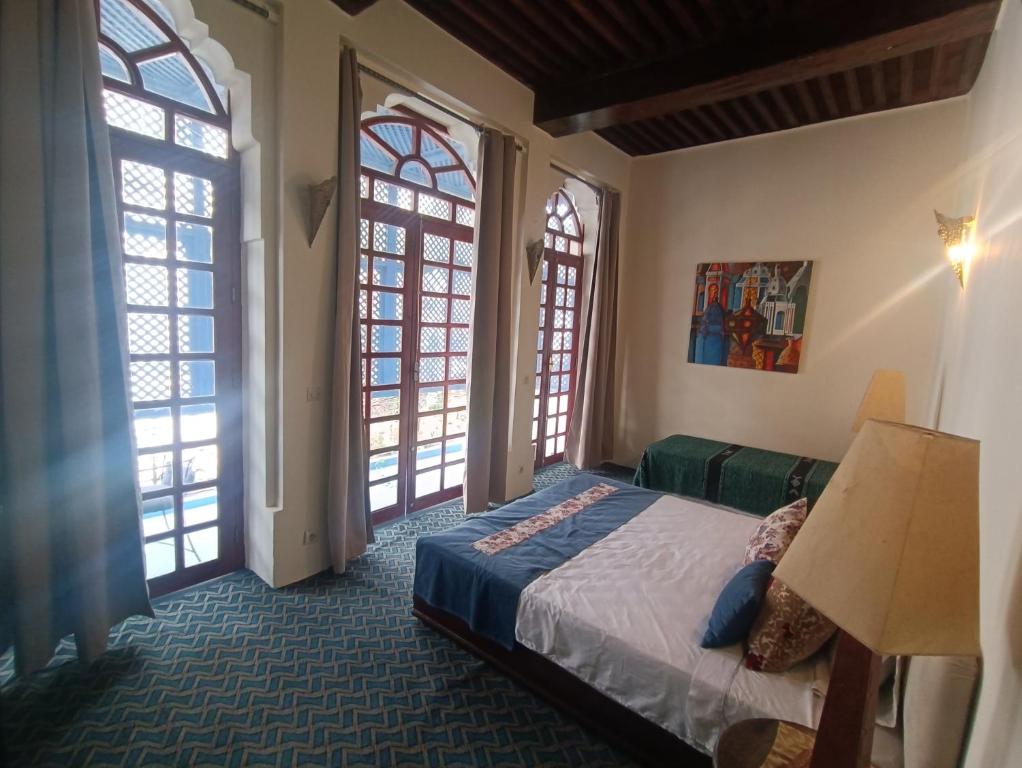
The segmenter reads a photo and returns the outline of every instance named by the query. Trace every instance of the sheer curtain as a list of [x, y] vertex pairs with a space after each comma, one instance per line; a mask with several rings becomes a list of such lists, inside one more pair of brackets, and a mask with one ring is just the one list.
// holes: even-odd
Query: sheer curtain
[[360, 168], [361, 92], [356, 51], [347, 47], [341, 54], [338, 144], [336, 278], [336, 303], [333, 346], [328, 503], [328, 530], [332, 565], [336, 573], [344, 573], [347, 561], [365, 552], [373, 537], [368, 494], [368, 458], [363, 414], [358, 303], [360, 195], [359, 190]]
[[513, 260], [512, 248], [516, 153], [515, 138], [487, 128], [480, 139], [480, 158], [477, 187], [477, 212], [468, 384], [468, 424], [464, 489], [465, 510], [469, 513], [484, 511], [490, 501], [501, 502], [505, 500], [506, 472], [511, 395], [512, 278]]
[[0, 647], [14, 645], [17, 671], [25, 674], [46, 665], [61, 637], [74, 633], [80, 659], [89, 660], [104, 651], [110, 627], [132, 614], [152, 615], [145, 580], [127, 372], [126, 313], [109, 138], [104, 116], [95, 13], [92, 0], [6, 0], [0, 4], [0, 400], [0, 608]]
[[580, 468], [591, 468], [613, 458], [614, 442], [615, 394], [614, 389], [617, 317], [619, 220], [620, 216], [620, 194], [609, 190], [603, 193], [601, 206], [597, 248], [592, 280], [589, 307], [579, 359], [574, 405], [566, 445], [566, 458]]

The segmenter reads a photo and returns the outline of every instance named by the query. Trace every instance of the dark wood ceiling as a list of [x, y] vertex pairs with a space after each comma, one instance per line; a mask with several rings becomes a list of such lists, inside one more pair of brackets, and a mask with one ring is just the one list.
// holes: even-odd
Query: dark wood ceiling
[[1001, 0], [407, 0], [414, 8], [535, 91], [535, 124], [558, 136], [591, 129], [631, 155], [646, 155], [966, 94], [976, 80], [997, 16]]

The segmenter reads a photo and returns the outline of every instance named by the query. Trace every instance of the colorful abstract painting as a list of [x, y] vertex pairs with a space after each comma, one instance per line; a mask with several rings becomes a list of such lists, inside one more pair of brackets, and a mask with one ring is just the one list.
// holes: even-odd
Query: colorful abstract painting
[[688, 361], [694, 363], [792, 373], [798, 371], [803, 344], [812, 268], [812, 261], [704, 263], [697, 266], [688, 356]]

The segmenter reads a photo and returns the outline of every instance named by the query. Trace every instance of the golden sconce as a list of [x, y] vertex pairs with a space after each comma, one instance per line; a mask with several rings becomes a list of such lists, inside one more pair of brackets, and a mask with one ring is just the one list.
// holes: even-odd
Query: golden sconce
[[964, 268], [966, 263], [971, 257], [974, 250], [971, 235], [975, 222], [975, 216], [966, 216], [958, 218], [951, 218], [935, 210], [935, 215], [938, 226], [938, 235], [944, 244], [952, 269], [960, 284], [964, 289]]

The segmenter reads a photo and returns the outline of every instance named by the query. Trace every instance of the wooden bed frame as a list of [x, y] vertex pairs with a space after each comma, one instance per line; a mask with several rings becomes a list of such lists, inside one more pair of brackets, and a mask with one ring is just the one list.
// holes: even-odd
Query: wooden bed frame
[[426, 625], [449, 637], [472, 653], [531, 690], [615, 746], [628, 753], [644, 765], [668, 768], [711, 768], [712, 760], [669, 732], [598, 691], [553, 662], [517, 643], [511, 651], [470, 629], [464, 621], [414, 596], [413, 614]]

